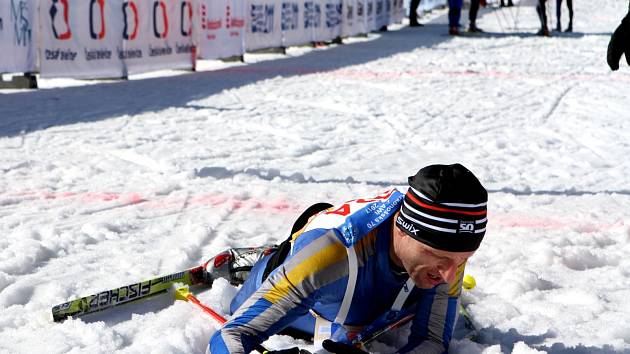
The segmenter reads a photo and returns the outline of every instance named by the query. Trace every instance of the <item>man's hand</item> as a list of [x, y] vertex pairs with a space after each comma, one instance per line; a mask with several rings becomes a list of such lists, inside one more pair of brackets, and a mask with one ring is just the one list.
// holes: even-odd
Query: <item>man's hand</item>
[[292, 348], [272, 351], [266, 351], [262, 354], [311, 354], [309, 351], [295, 347]]
[[336, 342], [329, 339], [323, 341], [322, 345], [324, 349], [331, 353], [340, 354], [369, 354], [364, 351], [353, 346]]
[[608, 47], [607, 60], [609, 66], [614, 71], [619, 69], [619, 62], [621, 57], [625, 52], [626, 61], [630, 66], [630, 12], [622, 21], [611, 37]]

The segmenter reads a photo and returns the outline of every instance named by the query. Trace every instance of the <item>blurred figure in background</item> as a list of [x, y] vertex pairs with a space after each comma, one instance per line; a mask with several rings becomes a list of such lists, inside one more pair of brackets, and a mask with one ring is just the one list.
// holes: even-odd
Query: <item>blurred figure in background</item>
[[463, 0], [448, 0], [449, 7], [449, 11], [448, 15], [449, 19], [449, 34], [454, 36], [460, 34], [459, 29], [460, 25], [459, 21], [460, 21], [462, 5], [463, 5]]
[[[511, 7], [514, 6], [512, 0], [508, 0], [507, 5], [507, 7]], [[501, 0], [500, 2], [500, 6], [502, 7], [506, 7], [504, 0]]]
[[539, 0], [536, 9], [537, 12], [541, 23], [541, 28], [536, 34], [540, 36], [550, 36], [550, 33], [548, 29], [547, 23], [546, 4], [546, 0]]
[[[569, 13], [569, 24], [565, 31], [566, 32], [572, 32], [573, 14], [573, 5], [572, 0], [566, 0], [567, 6]], [[556, 30], [561, 33], [561, 10], [562, 0], [556, 0], [556, 7], [557, 23]]]
[[629, 11], [611, 37], [608, 47], [607, 56], [607, 62], [612, 71], [619, 70], [619, 62], [624, 52], [626, 57], [626, 61], [630, 66], [630, 3], [629, 5]]
[[486, 1], [484, 0], [471, 0], [471, 2], [469, 12], [469, 25], [468, 32], [475, 33], [480, 33], [484, 31], [478, 27], [477, 28], [476, 22], [478, 11], [480, 6], [486, 7]]
[[411, 0], [410, 4], [409, 17], [409, 26], [412, 27], [420, 27], [424, 24], [420, 24], [417, 19], [418, 15], [417, 10], [420, 4], [420, 0]]

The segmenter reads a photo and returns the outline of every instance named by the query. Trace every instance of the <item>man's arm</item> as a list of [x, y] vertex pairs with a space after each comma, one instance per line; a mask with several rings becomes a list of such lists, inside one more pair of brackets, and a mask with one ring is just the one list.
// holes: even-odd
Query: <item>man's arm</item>
[[458, 312], [464, 272], [466, 263], [458, 266], [456, 280], [451, 284], [442, 283], [430, 291], [427, 291], [418, 304], [415, 317], [412, 324], [410, 333], [407, 344], [400, 348], [398, 353], [402, 353], [417, 352], [425, 354], [438, 354], [447, 352], [449, 343], [452, 337]]
[[209, 345], [209, 350], [211, 354], [226, 353], [248, 353], [254, 349], [254, 345], [261, 343], [270, 336], [280, 331], [301, 316], [305, 315], [317, 300], [319, 289], [347, 275], [348, 262], [346, 249], [332, 230], [317, 229], [299, 236], [301, 241], [295, 244], [293, 254], [264, 281], [261, 286], [236, 312], [231, 320], [212, 336]]

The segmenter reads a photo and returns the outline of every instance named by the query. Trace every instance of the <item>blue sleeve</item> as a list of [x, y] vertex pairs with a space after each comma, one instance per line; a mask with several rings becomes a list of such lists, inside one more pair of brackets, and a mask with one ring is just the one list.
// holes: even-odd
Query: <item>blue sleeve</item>
[[224, 353], [248, 353], [254, 349], [254, 345], [261, 343], [270, 336], [277, 333], [305, 314], [313, 307], [319, 295], [318, 290], [347, 276], [348, 262], [346, 249], [333, 230], [315, 229], [300, 236], [300, 247], [295, 247], [292, 253], [283, 264], [273, 271], [261, 285], [238, 309], [231, 320], [212, 336], [209, 345], [209, 352], [213, 354]]

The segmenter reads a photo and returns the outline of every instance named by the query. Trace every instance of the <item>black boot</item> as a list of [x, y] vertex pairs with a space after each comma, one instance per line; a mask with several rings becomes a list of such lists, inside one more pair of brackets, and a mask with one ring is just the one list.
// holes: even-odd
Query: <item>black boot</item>
[[475, 25], [477, 24], [473, 22], [472, 21], [469, 25], [468, 32], [473, 33], [483, 33], [484, 31]]

